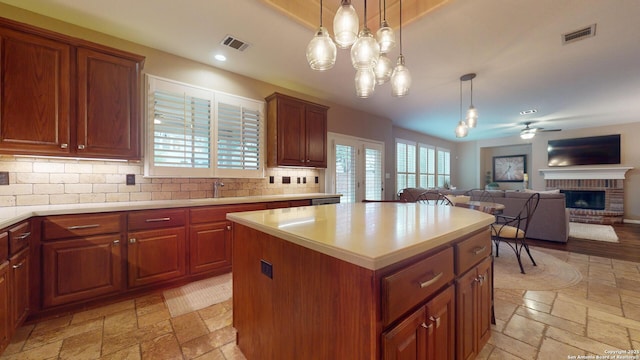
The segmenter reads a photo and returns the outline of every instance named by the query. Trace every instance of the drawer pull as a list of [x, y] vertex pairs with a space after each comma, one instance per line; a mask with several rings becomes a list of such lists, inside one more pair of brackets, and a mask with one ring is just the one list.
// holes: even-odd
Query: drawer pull
[[96, 228], [100, 226], [99, 224], [90, 224], [88, 225], [80, 225], [67, 227], [68, 230], [80, 230], [85, 229]]
[[144, 220], [148, 223], [157, 222], [163, 222], [170, 221], [171, 219], [170, 217], [167, 217], [163, 218], [156, 218], [148, 219]]
[[433, 324], [435, 321], [436, 327], [437, 328], [439, 328], [440, 324], [440, 317], [434, 318], [432, 315], [429, 319]]
[[486, 246], [482, 246], [484, 247], [474, 249], [473, 252], [476, 255], [478, 255], [482, 253], [486, 250]]
[[113, 245], [115, 246], [119, 246], [120, 242], [120, 241], [121, 240], [117, 239], [113, 241]]
[[19, 240], [23, 240], [30, 236], [31, 234], [31, 232], [28, 232], [24, 233], [16, 237]]
[[482, 286], [483, 285], [485, 278], [485, 276], [483, 275], [479, 275], [478, 277], [473, 280], [477, 282]]
[[17, 269], [22, 267], [24, 265], [24, 261], [20, 263], [12, 266], [13, 269]]
[[231, 225], [227, 225], [226, 229], [229, 231], [233, 230], [232, 229]]
[[433, 284], [439, 280], [443, 275], [443, 274], [444, 273], [440, 272], [431, 279], [427, 281], [423, 282], [420, 283], [420, 288], [424, 288], [429, 286]]
[[427, 329], [431, 329], [433, 325], [434, 324], [428, 324], [428, 325], [424, 322], [420, 325], [424, 328]]
[[136, 238], [130, 238], [129, 241], [130, 244], [135, 244], [137, 242]]

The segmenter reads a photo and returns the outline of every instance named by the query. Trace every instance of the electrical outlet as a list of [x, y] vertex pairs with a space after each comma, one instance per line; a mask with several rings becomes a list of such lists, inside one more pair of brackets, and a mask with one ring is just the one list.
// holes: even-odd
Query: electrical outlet
[[291, 177], [289, 176], [283, 176], [282, 179], [282, 183], [285, 184], [290, 184], [291, 182]]
[[0, 173], [0, 185], [8, 185], [10, 184], [9, 179], [9, 172], [3, 171], [1, 172]]
[[303, 179], [303, 184], [306, 184], [307, 182], [307, 181], [306, 177], [301, 178]]
[[315, 176], [315, 184], [318, 184], [319, 182], [319, 177], [317, 176]]
[[135, 185], [135, 175], [133, 174], [127, 174], [126, 177], [126, 185]]
[[269, 176], [269, 182], [270, 184], [274, 184], [275, 182], [274, 176]]
[[261, 259], [260, 262], [261, 267], [261, 271], [263, 274], [271, 279], [273, 278], [273, 273], [272, 264], [266, 261]]
[[301, 178], [299, 177], [297, 177], [297, 183], [300, 184], [301, 182]]

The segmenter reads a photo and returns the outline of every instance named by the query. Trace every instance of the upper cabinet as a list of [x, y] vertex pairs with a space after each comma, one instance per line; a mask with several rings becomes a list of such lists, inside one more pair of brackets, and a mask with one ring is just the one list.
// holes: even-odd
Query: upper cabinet
[[3, 80], [0, 86], [0, 153], [17, 154], [108, 158], [119, 159], [139, 159], [141, 118], [140, 111], [140, 72], [144, 61], [144, 57], [80, 40], [0, 18], [0, 76]]
[[268, 138], [267, 143], [268, 153], [268, 167], [287, 166], [306, 167], [327, 168], [327, 115], [328, 107], [298, 99], [278, 93], [275, 93], [266, 98], [268, 107], [267, 120], [267, 128]]

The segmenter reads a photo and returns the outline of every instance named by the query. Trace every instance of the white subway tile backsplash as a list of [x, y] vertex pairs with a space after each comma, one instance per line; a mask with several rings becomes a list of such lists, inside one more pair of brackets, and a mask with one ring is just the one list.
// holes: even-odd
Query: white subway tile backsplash
[[[0, 206], [62, 204], [185, 199], [209, 198], [213, 196], [213, 184], [216, 179], [208, 178], [144, 178], [143, 173], [143, 164], [136, 162], [126, 163], [94, 160], [58, 159], [0, 156], [0, 171], [9, 171], [10, 186], [0, 186]], [[319, 186], [313, 182], [315, 176], [321, 176], [317, 170], [272, 168], [267, 170], [265, 179], [218, 179], [226, 185], [219, 190], [222, 197], [239, 196], [288, 194], [319, 192]], [[125, 174], [135, 174], [136, 184], [127, 187]], [[292, 184], [281, 184], [282, 176], [291, 176]], [[297, 177], [307, 177], [307, 183], [297, 183]], [[276, 184], [269, 184], [269, 176], [274, 176]]]

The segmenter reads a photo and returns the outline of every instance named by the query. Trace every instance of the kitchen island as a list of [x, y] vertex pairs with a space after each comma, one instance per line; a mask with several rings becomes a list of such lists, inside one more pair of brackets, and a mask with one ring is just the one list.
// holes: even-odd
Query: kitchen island
[[326, 359], [473, 358], [490, 335], [491, 287], [491, 246], [488, 227], [494, 220], [493, 216], [469, 209], [408, 203], [358, 203], [259, 211], [228, 214], [227, 218], [234, 222], [233, 249], [233, 308], [234, 326], [238, 332], [238, 345], [248, 359]]

